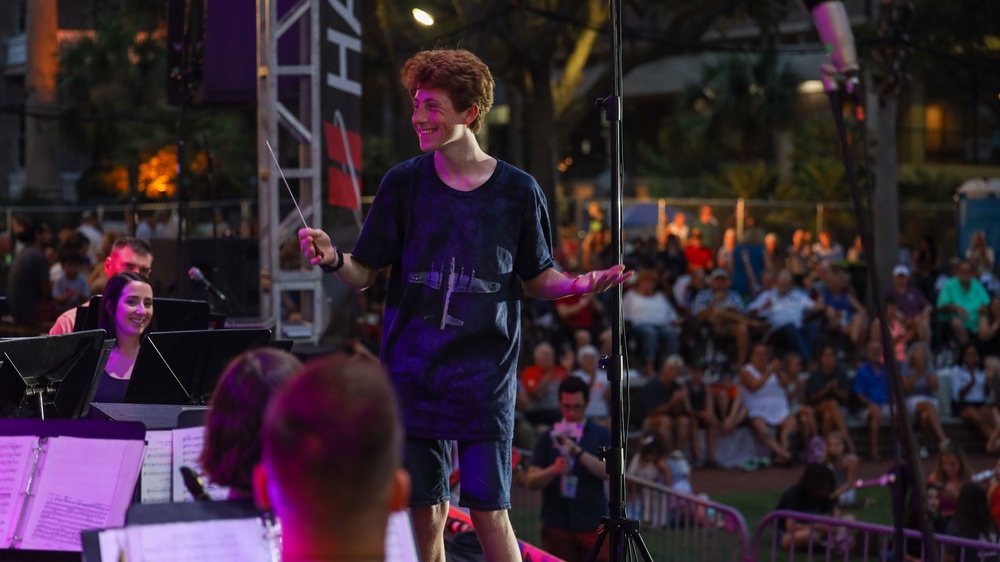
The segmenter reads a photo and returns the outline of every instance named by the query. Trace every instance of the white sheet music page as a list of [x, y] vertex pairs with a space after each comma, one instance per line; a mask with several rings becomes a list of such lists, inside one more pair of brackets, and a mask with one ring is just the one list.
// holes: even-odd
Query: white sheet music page
[[140, 487], [140, 503], [170, 503], [172, 495], [172, 448], [173, 438], [172, 431], [147, 431], [146, 436], [147, 449], [141, 472]]
[[198, 461], [203, 448], [205, 427], [192, 427], [190, 428], [180, 428], [172, 430], [173, 441], [172, 450], [172, 472], [173, 488], [172, 501], [177, 502], [187, 502], [194, 501], [193, 497], [187, 490], [179, 470], [183, 466], [189, 467], [201, 476], [205, 486], [205, 491], [212, 500], [226, 500], [229, 495], [229, 488], [212, 484], [204, 476]]
[[156, 562], [271, 562], [270, 550], [263, 524], [259, 518], [250, 518], [134, 526], [100, 532], [101, 562], [120, 562], [122, 555], [129, 561]]
[[10, 436], [0, 437], [0, 548], [10, 548], [13, 537], [14, 527], [20, 512], [23, 501], [23, 495], [26, 489], [28, 476], [32, 468], [37, 437], [30, 435], [26, 436]]
[[391, 513], [389, 518], [385, 540], [386, 562], [419, 562], [409, 511], [404, 510]]
[[140, 441], [105, 439], [87, 439], [62, 436], [50, 438], [37, 475], [39, 482], [29, 510], [25, 534], [21, 549], [81, 551], [80, 531], [104, 528], [123, 524], [128, 503], [125, 491], [134, 489], [140, 469], [144, 444]]

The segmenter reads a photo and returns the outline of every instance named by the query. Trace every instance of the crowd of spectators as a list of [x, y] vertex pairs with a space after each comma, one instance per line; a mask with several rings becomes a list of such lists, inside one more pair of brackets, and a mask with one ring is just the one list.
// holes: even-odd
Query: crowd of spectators
[[[878, 344], [880, 327], [857, 262], [864, 252], [854, 241], [846, 248], [828, 231], [813, 233], [796, 228], [786, 245], [776, 232], [764, 232], [750, 221], [739, 241], [731, 220], [717, 218], [709, 205], [688, 217], [682, 210], [665, 219], [655, 236], [626, 238], [624, 262], [638, 273], [625, 288], [621, 311], [625, 324], [626, 379], [635, 400], [627, 413], [630, 431], [655, 434], [670, 448], [686, 449], [696, 466], [715, 466], [715, 442], [746, 425], [773, 454], [772, 461], [782, 464], [804, 458], [810, 439], [838, 431], [848, 451], [857, 451], [848, 422], [869, 426], [865, 457], [878, 458], [888, 415], [883, 356], [900, 364], [908, 407], [925, 449], [936, 449], [949, 439], [940, 420], [942, 410], [971, 424], [982, 436], [985, 450], [1000, 451], [1000, 424], [995, 387], [1000, 357], [1000, 296], [996, 292], [994, 252], [980, 232], [963, 254], [942, 264], [932, 237], [921, 238], [909, 252], [903, 247], [884, 292], [892, 349], [885, 354]], [[609, 387], [597, 361], [611, 352], [610, 294], [574, 296], [554, 302], [528, 301], [524, 307], [518, 409], [521, 421], [519, 445], [530, 449], [534, 436], [559, 420], [557, 387], [566, 376], [582, 377], [592, 389], [588, 417], [603, 425], [610, 424]], [[84, 212], [77, 226], [51, 230], [44, 223], [16, 216], [10, 235], [0, 236], [0, 269], [7, 298], [2, 313], [8, 323], [42, 327], [101, 291], [106, 280], [103, 263], [121, 232], [102, 228], [91, 212]], [[611, 264], [610, 237], [604, 209], [597, 202], [589, 206], [582, 240], [567, 240], [555, 253], [567, 275]], [[171, 233], [171, 214], [161, 212], [140, 218], [136, 232], [151, 236]], [[752, 349], [767, 361], [754, 360]]]
[[[632, 399], [626, 417], [632, 438], [654, 436], [667, 450], [684, 449], [696, 467], [716, 467], [715, 443], [744, 425], [752, 430], [740, 438], [757, 438], [771, 453], [764, 465], [805, 462], [811, 446], [820, 450], [833, 431], [847, 453], [876, 461], [884, 452], [879, 444], [888, 430], [889, 413], [885, 361], [896, 361], [903, 378], [908, 413], [914, 423], [923, 457], [950, 443], [941, 411], [966, 421], [977, 430], [987, 451], [1000, 450], [1000, 419], [994, 387], [999, 369], [983, 358], [1000, 354], [1000, 296], [995, 297], [993, 253], [979, 234], [967, 254], [941, 263], [932, 237], [922, 238], [909, 249], [900, 241], [899, 261], [883, 291], [892, 347], [883, 351], [876, 311], [871, 309], [861, 247], [854, 238], [847, 248], [828, 231], [796, 230], [785, 245], [777, 233], [746, 227], [742, 240], [704, 205], [692, 221], [680, 211], [662, 221], [656, 236], [626, 237], [624, 263], [638, 273], [624, 288], [622, 311], [625, 328], [626, 379]], [[552, 407], [552, 396], [538, 396], [538, 380], [555, 387], [559, 378], [581, 372], [574, 359], [585, 345], [606, 356], [611, 352], [610, 294], [583, 301], [527, 302], [523, 320], [524, 358], [519, 414], [535, 435], [546, 428], [537, 409]], [[570, 243], [556, 256], [569, 274], [614, 262], [601, 209], [592, 204], [586, 231], [586, 265]], [[547, 345], [560, 368], [548, 368], [549, 360], [533, 364], [531, 350]], [[866, 439], [855, 444], [850, 427], [867, 426]], [[538, 369], [549, 370], [549, 378], [538, 379]]]

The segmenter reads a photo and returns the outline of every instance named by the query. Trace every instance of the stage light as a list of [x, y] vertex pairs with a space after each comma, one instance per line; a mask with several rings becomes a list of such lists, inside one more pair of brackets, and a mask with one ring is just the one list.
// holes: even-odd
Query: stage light
[[426, 26], [430, 26], [434, 25], [434, 20], [432, 16], [427, 12], [423, 10], [418, 8], [413, 8], [412, 12], [414, 19], [419, 23]]

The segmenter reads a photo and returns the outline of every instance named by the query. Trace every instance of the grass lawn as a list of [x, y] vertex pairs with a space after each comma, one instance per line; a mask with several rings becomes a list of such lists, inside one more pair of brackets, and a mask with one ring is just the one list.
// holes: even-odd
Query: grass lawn
[[[732, 507], [739, 511], [745, 519], [751, 535], [760, 521], [769, 513], [774, 511], [783, 492], [743, 492], [721, 493], [712, 496], [713, 500]], [[881, 487], [872, 487], [857, 490], [858, 502], [870, 497], [875, 503], [867, 507], [851, 508], [842, 510], [843, 513], [853, 514], [857, 520], [886, 525], [892, 525], [893, 520], [889, 488]]]

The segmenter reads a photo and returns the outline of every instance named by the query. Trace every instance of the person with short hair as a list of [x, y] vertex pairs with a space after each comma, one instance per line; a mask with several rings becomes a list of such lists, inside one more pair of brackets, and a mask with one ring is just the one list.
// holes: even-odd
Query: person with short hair
[[23, 219], [21, 230], [17, 238], [22, 245], [15, 253], [9, 271], [6, 292], [9, 312], [15, 322], [21, 324], [41, 324], [52, 321], [58, 314], [52, 296], [52, 287], [49, 274], [49, 262], [44, 250], [51, 240], [51, 232], [47, 225]]
[[[579, 377], [568, 377], [559, 384], [560, 409], [563, 415], [562, 421], [540, 435], [536, 443], [527, 477], [527, 487], [542, 491], [541, 519], [542, 523], [541, 536], [543, 550], [568, 562], [582, 562], [589, 559], [597, 540], [601, 518], [608, 515], [608, 504], [604, 491], [604, 482], [608, 477], [605, 462], [599, 455], [599, 449], [610, 444], [610, 432], [607, 428], [587, 420], [585, 414], [589, 396], [589, 386]], [[609, 559], [608, 539], [596, 560], [605, 561]]]
[[752, 325], [757, 327], [761, 323], [747, 316], [743, 302], [738, 293], [730, 289], [729, 274], [725, 269], [715, 269], [709, 276], [709, 287], [697, 293], [691, 306], [691, 313], [699, 322], [706, 323], [716, 337], [729, 336], [734, 338], [736, 346], [735, 364], [740, 365], [746, 360], [749, 341], [749, 330]]
[[989, 295], [982, 283], [974, 277], [974, 269], [971, 263], [965, 261], [958, 264], [954, 276], [949, 278], [943, 285], [938, 293], [937, 304], [938, 311], [944, 314], [948, 321], [952, 336], [959, 347], [964, 347], [975, 335], [978, 328], [980, 310], [989, 303]]
[[[117, 274], [127, 271], [134, 272], [147, 279], [150, 274], [153, 260], [151, 247], [145, 242], [136, 238], [126, 237], [120, 237], [114, 242], [110, 253], [105, 260], [103, 269], [108, 279]], [[74, 332], [77, 311], [75, 307], [71, 307], [59, 316], [49, 331], [50, 336]], [[90, 303], [85, 301], [84, 306]]]
[[885, 363], [887, 359], [892, 361], [892, 357], [886, 358], [880, 340], [874, 339], [867, 344], [866, 351], [866, 359], [858, 368], [854, 377], [852, 389], [856, 397], [864, 408], [862, 413], [868, 423], [870, 447], [869, 454], [872, 461], [880, 461], [881, 457], [879, 449], [879, 435], [881, 420], [891, 418], [890, 400], [886, 378], [887, 374]]
[[409, 493], [409, 476], [401, 465], [403, 437], [397, 403], [388, 379], [378, 363], [364, 356], [334, 355], [311, 361], [276, 392], [267, 408], [261, 431], [261, 459], [254, 469], [253, 489], [259, 508], [275, 512], [282, 525], [281, 555], [284, 562], [370, 560], [384, 560], [386, 530], [391, 512], [404, 509]]

